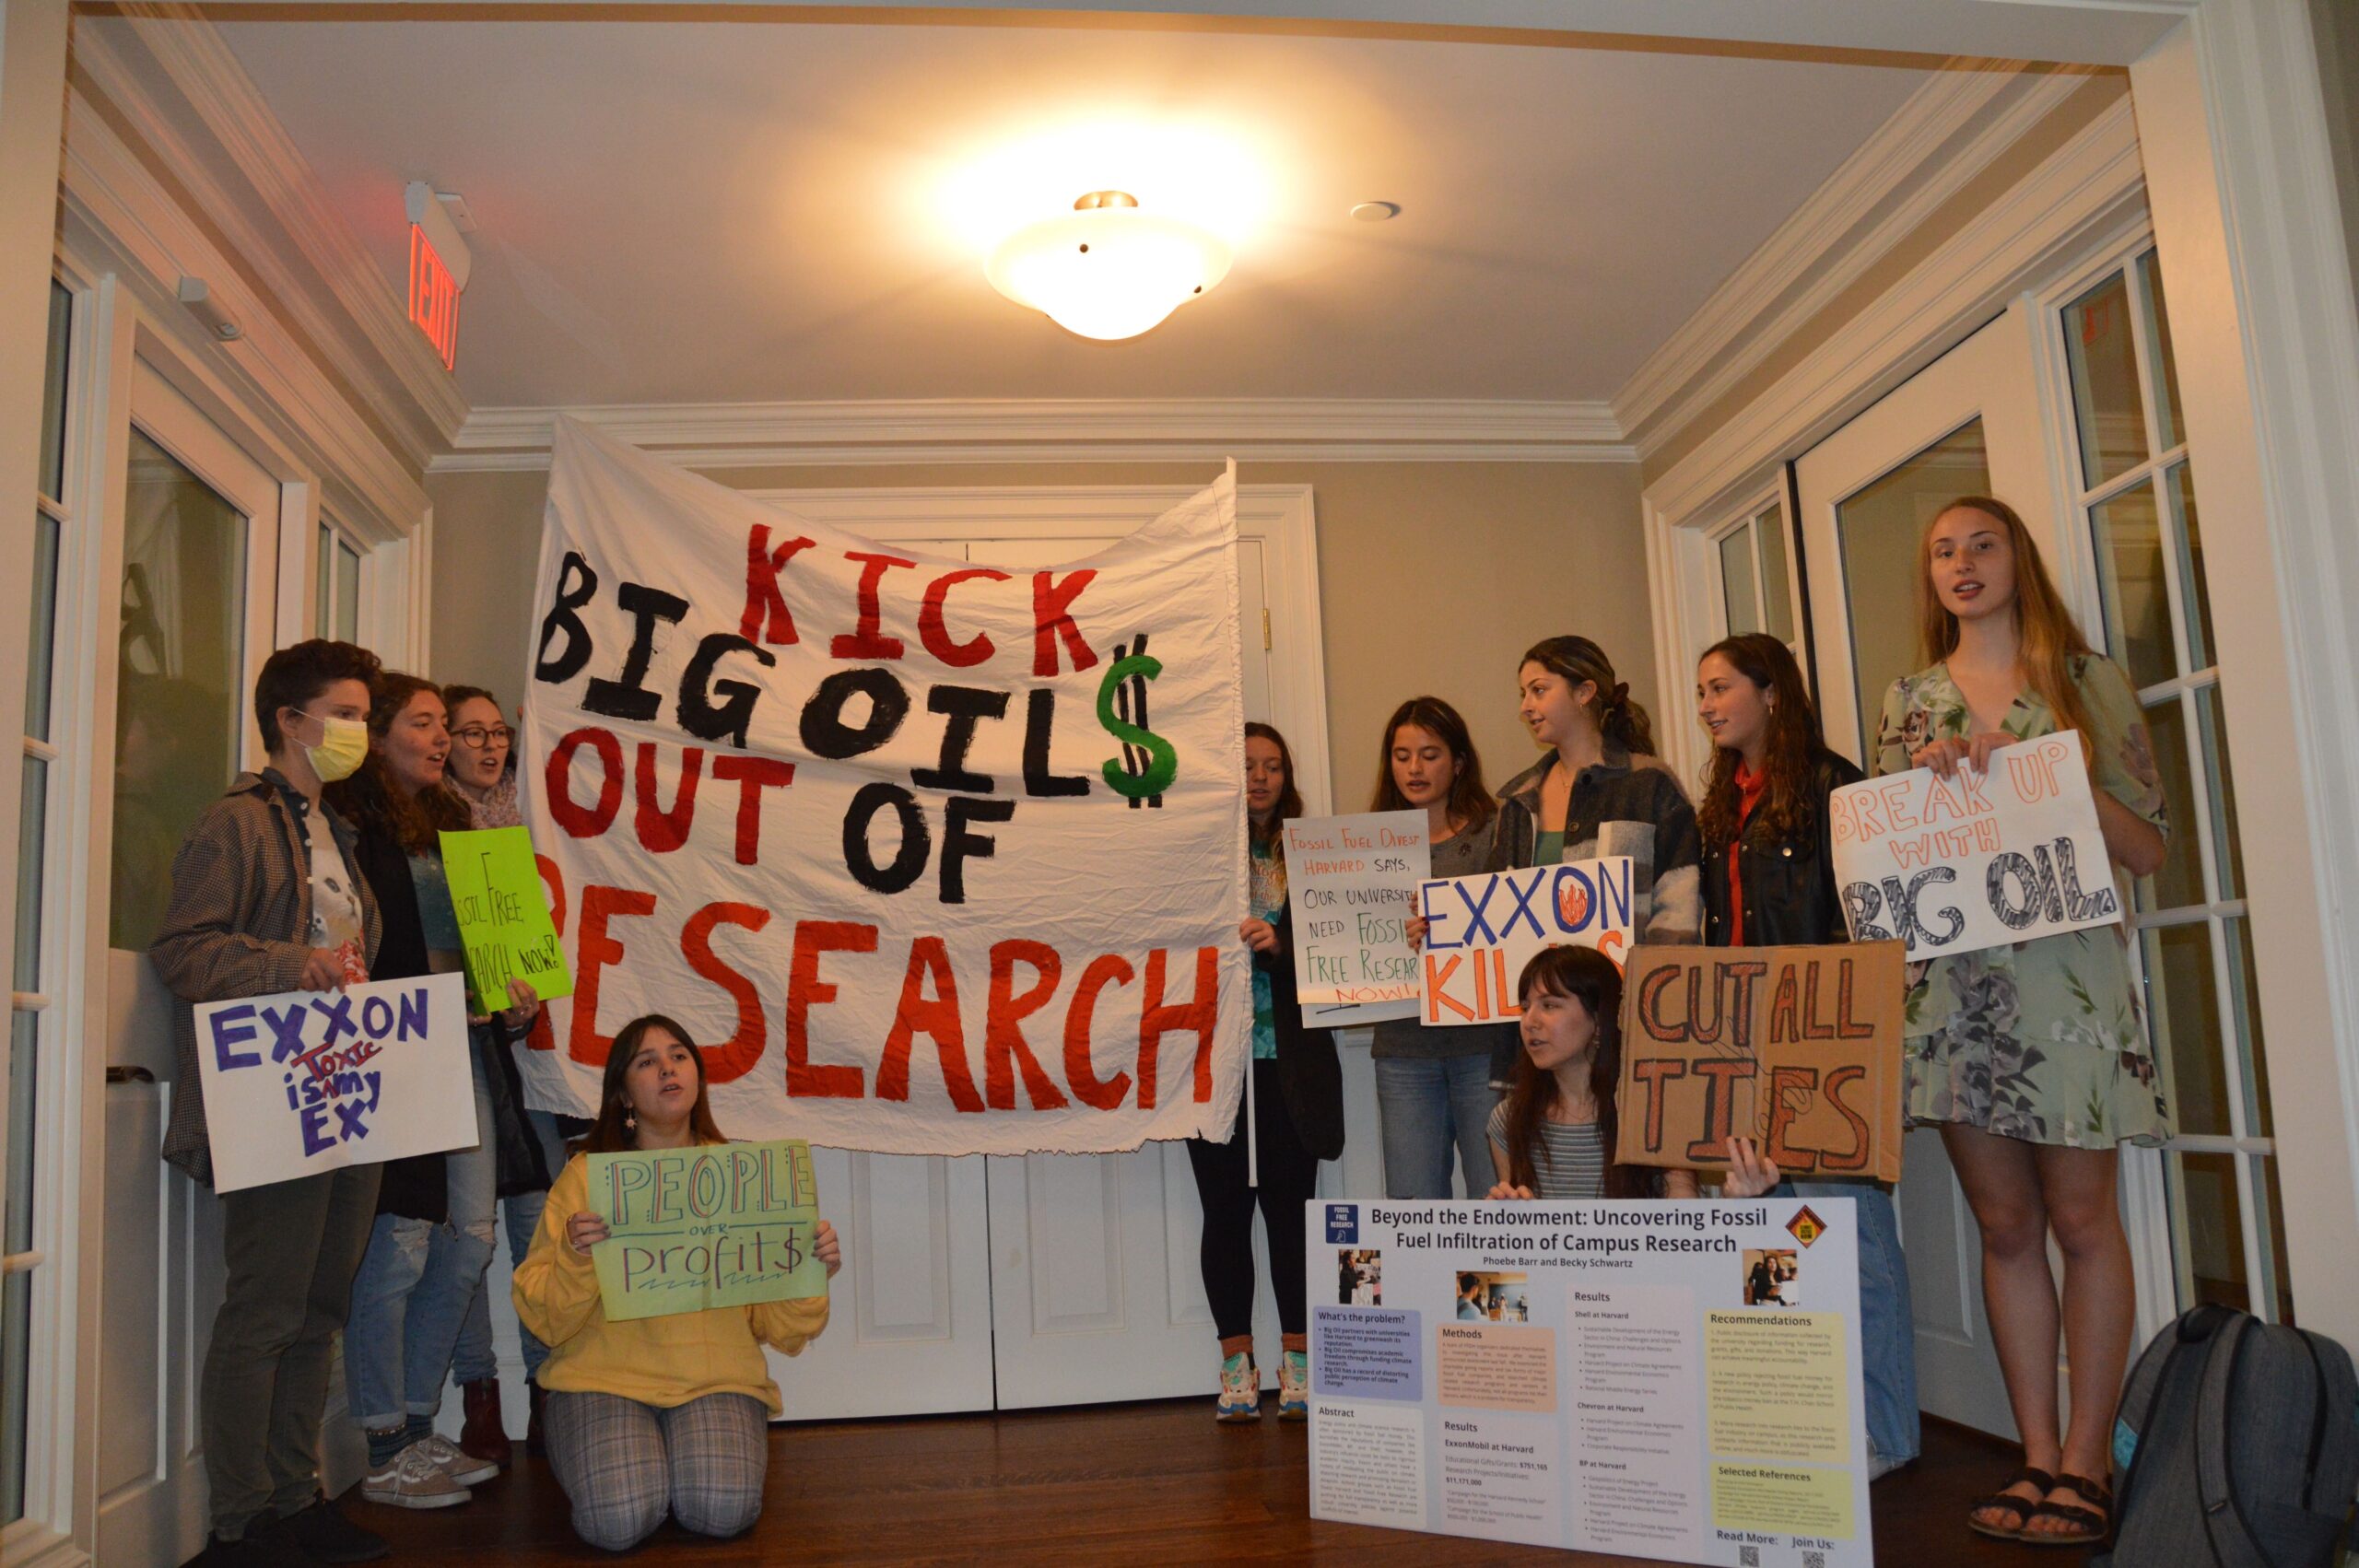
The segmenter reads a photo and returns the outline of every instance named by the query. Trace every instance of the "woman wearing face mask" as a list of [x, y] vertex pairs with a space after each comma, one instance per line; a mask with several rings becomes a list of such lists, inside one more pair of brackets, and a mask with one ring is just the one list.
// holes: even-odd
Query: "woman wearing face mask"
[[[1494, 1056], [1512, 1052], [1514, 1030], [1508, 1025], [1427, 1028], [1415, 1017], [1375, 1024], [1371, 1048], [1378, 1094], [1387, 1198], [1398, 1200], [1449, 1199], [1454, 1148], [1468, 1197], [1485, 1193], [1495, 1181], [1485, 1129], [1497, 1096], [1491, 1085]], [[1426, 814], [1432, 878], [1458, 877], [1485, 871], [1492, 859], [1496, 806], [1484, 784], [1481, 766], [1463, 719], [1449, 703], [1423, 696], [1401, 704], [1385, 728], [1372, 812], [1419, 810]]]
[[[1905, 1058], [1905, 1113], [1912, 1123], [1936, 1125], [1981, 1233], [1985, 1303], [2025, 1460], [2013, 1480], [1971, 1507], [1968, 1523], [1979, 1533], [2049, 1546], [2100, 1541], [2110, 1525], [2110, 1435], [2134, 1318], [2134, 1280], [2116, 1197], [2120, 1141], [2158, 1145], [2172, 1133], [2128, 965], [2126, 926], [2063, 933], [1910, 965]], [[2107, 851], [2132, 877], [2151, 876], [2165, 861], [2168, 817], [2140, 706], [2123, 672], [2088, 647], [2053, 588], [2022, 520], [2001, 501], [1965, 497], [1933, 518], [1921, 539], [1918, 589], [1926, 669], [1893, 685], [1878, 728], [1877, 773], [1928, 766], [1945, 777], [1986, 772], [2001, 747], [2071, 729], [2081, 733]], [[2070, 1357], [2071, 1421], [2060, 1432], [2056, 1380], [2060, 1335]], [[2061, 1310], [2046, 1246], [2052, 1231], [2063, 1258]]]
[[[373, 1502], [408, 1508], [439, 1508], [468, 1501], [468, 1488], [497, 1474], [499, 1466], [468, 1455], [431, 1431], [458, 1334], [490, 1258], [499, 1125], [488, 1080], [490, 1036], [480, 1019], [469, 1032], [477, 1138], [470, 1148], [388, 1163], [379, 1192], [377, 1219], [353, 1289], [345, 1354], [348, 1409], [366, 1436], [370, 1457], [362, 1494]], [[443, 777], [451, 743], [440, 689], [416, 676], [387, 672], [370, 685], [368, 759], [351, 778], [328, 789], [328, 799], [358, 827], [357, 867], [376, 893], [386, 928], [371, 977], [382, 980], [463, 970], [464, 960], [439, 846], [439, 832], [470, 827], [470, 813]], [[511, 987], [510, 1023], [527, 1025], [538, 1004], [521, 980]]]
[[[1848, 940], [1834, 871], [1828, 799], [1835, 790], [1861, 779], [1860, 770], [1827, 748], [1799, 667], [1783, 642], [1758, 632], [1727, 638], [1705, 651], [1697, 670], [1698, 715], [1715, 747], [1698, 819], [1707, 942], [1715, 946], [1817, 945]], [[1909, 1288], [1892, 1199], [1872, 1181], [1794, 1181], [1796, 1193], [1853, 1198], [1858, 1219], [1862, 1349], [1872, 1480], [1917, 1457], [1919, 1441]]]

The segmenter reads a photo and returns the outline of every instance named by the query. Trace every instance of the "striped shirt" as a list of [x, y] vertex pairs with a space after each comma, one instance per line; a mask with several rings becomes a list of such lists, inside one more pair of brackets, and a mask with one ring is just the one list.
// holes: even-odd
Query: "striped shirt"
[[[1555, 1199], [1593, 1199], [1602, 1196], [1606, 1164], [1605, 1150], [1596, 1122], [1573, 1124], [1542, 1120], [1539, 1129], [1540, 1147], [1532, 1151], [1533, 1191], [1538, 1198]], [[1509, 1152], [1507, 1102], [1502, 1101], [1493, 1111], [1487, 1127], [1490, 1141]]]

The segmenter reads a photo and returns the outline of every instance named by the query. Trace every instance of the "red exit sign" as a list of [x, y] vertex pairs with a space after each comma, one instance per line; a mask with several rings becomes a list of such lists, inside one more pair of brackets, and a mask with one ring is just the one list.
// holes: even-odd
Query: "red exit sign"
[[438, 353], [447, 371], [454, 369], [460, 290], [450, 271], [418, 226], [411, 225], [408, 318], [420, 328]]

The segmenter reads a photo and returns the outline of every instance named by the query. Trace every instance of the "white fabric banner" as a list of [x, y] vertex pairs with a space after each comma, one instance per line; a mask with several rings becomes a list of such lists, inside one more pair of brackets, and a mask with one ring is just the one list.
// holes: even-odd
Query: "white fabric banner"
[[1924, 767], [1839, 788], [1830, 797], [1833, 860], [1853, 941], [1900, 940], [1910, 962], [1976, 951], [2122, 919], [2123, 906], [2102, 836], [2079, 732], [2068, 731], [1999, 748], [1986, 774], [1962, 765], [1948, 781]]
[[697, 477], [567, 420], [559, 423], [544, 532], [520, 770], [525, 811], [576, 982], [574, 997], [551, 1003], [522, 1059], [534, 1104], [587, 1113], [614, 1034], [636, 1015], [668, 1014], [705, 1050], [716, 1117], [729, 1136], [906, 1153], [1106, 1153], [1191, 1135], [1225, 1136], [1236, 1115], [1250, 1039], [1240, 688], [1234, 472], [1098, 556], [1053, 569], [1001, 570], [846, 535]]

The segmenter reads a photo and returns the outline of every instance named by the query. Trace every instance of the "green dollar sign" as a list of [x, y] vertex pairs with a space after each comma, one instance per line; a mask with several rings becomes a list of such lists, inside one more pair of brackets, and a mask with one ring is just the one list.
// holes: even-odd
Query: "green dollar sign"
[[1163, 738], [1118, 716], [1113, 698], [1120, 685], [1136, 673], [1150, 681], [1160, 677], [1162, 663], [1149, 655], [1136, 654], [1114, 661], [1105, 673], [1097, 696], [1097, 715], [1103, 728], [1119, 740], [1145, 751], [1151, 759], [1144, 775], [1133, 776], [1115, 758], [1106, 760], [1102, 773], [1110, 788], [1128, 797], [1138, 800], [1161, 794], [1174, 782], [1179, 768], [1176, 749]]

